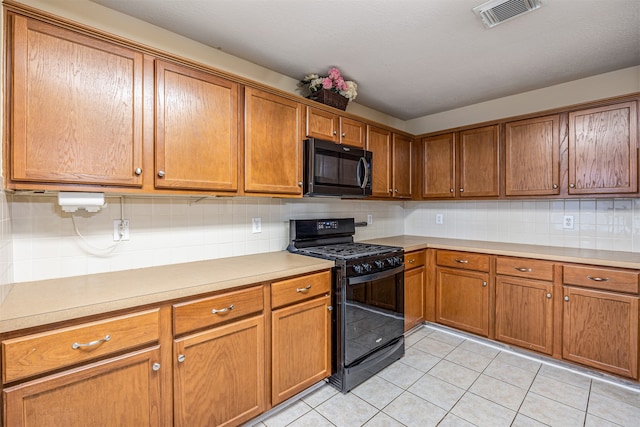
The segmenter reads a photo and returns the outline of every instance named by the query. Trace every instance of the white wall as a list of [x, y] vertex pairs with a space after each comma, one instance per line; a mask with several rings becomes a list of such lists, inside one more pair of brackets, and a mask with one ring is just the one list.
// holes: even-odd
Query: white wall
[[[357, 221], [366, 221], [368, 213], [373, 215], [373, 225], [357, 228], [356, 240], [403, 234], [404, 212], [401, 202], [345, 201], [321, 198], [297, 200], [241, 197], [237, 198], [209, 198], [202, 200], [196, 197], [106, 197], [108, 206], [96, 215], [80, 211], [75, 214], [77, 227], [89, 245], [75, 234], [70, 214], [62, 212], [53, 196], [41, 196], [14, 195], [10, 204], [13, 230], [13, 270], [15, 282], [88, 274], [250, 254], [285, 250], [289, 237], [288, 219], [295, 218], [355, 217]], [[113, 245], [113, 219], [120, 219], [122, 199], [124, 202], [124, 218], [130, 220], [130, 240], [122, 242], [110, 253], [100, 250]], [[262, 233], [252, 234], [251, 224], [254, 217], [261, 217]]]
[[578, 104], [606, 98], [640, 92], [640, 66], [636, 66], [569, 82], [468, 106], [411, 120], [406, 122], [406, 131], [416, 135], [509, 117]]

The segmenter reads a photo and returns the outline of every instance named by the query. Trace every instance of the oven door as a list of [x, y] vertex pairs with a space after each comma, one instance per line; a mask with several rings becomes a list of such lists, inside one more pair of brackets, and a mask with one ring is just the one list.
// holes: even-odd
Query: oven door
[[346, 278], [346, 285], [344, 289], [344, 355], [344, 366], [348, 366], [402, 336], [404, 332], [404, 265], [389, 270], [368, 275]]

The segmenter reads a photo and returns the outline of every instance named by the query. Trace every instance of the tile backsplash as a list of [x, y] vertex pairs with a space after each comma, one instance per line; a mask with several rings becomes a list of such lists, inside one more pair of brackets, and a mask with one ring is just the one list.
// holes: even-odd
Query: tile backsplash
[[[402, 234], [625, 251], [640, 252], [640, 199], [597, 199], [563, 200], [403, 202], [341, 200], [320, 198], [306, 199], [279, 199], [246, 197], [226, 198], [106, 196], [107, 206], [94, 215], [81, 210], [74, 214], [75, 224], [82, 237], [76, 235], [71, 215], [61, 211], [53, 195], [0, 194], [0, 234], [0, 284], [104, 272], [256, 253], [284, 250], [289, 242], [288, 219], [295, 218], [355, 217], [357, 221], [365, 221], [370, 213], [374, 223], [356, 230], [356, 241]], [[113, 222], [122, 216], [130, 221], [130, 239], [113, 246]], [[261, 218], [262, 229], [261, 233], [252, 233], [252, 218]], [[574, 229], [563, 228], [565, 216], [573, 216]], [[441, 214], [443, 224], [436, 224], [435, 217]]]

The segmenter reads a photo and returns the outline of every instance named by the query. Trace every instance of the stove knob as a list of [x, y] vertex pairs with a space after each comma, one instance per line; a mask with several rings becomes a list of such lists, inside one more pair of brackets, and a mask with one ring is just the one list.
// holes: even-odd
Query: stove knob
[[392, 257], [387, 259], [387, 263], [391, 266], [395, 266], [396, 265], [396, 261], [395, 257]]
[[372, 268], [370, 264], [366, 263], [362, 264], [362, 266], [366, 272], [370, 272]]
[[375, 260], [375, 264], [377, 268], [383, 268], [385, 263], [381, 260], [377, 260], [376, 262]]
[[403, 263], [403, 259], [400, 257], [393, 257], [396, 262], [397, 265], [401, 265]]
[[363, 270], [363, 267], [361, 265], [355, 264], [357, 265], [353, 265], [353, 269], [356, 273], [361, 274]]

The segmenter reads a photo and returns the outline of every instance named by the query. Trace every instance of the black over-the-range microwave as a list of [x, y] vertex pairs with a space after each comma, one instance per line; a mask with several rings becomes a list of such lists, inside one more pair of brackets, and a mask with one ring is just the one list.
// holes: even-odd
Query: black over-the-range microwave
[[315, 138], [311, 138], [303, 141], [304, 147], [304, 196], [330, 196], [363, 197], [371, 195], [372, 165], [372, 152], [356, 147], [349, 146]]

